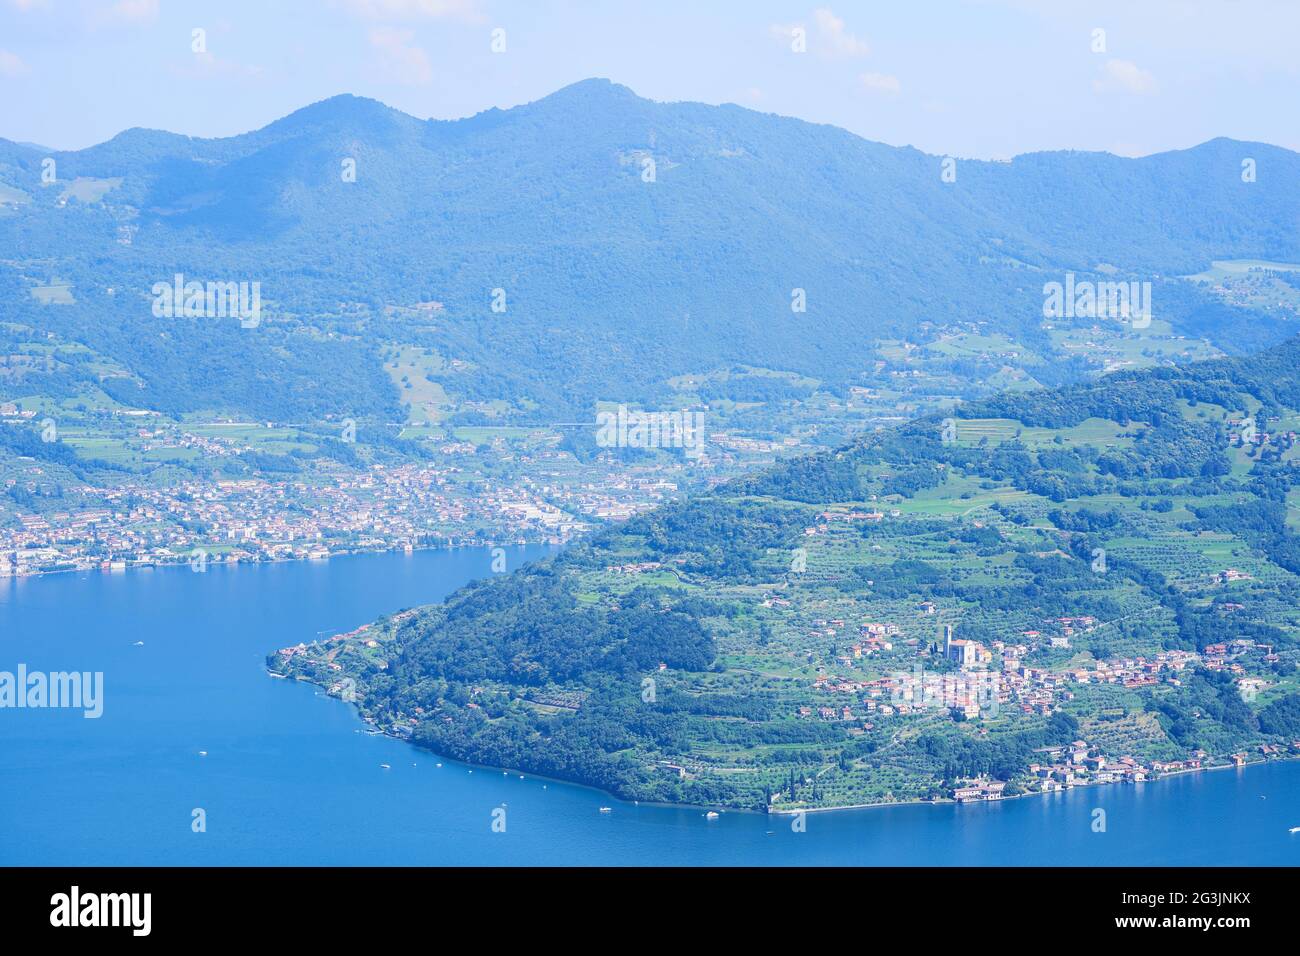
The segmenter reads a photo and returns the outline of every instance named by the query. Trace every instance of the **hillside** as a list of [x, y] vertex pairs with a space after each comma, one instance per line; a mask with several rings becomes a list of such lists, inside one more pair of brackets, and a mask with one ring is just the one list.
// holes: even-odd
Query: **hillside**
[[[596, 400], [674, 403], [673, 377], [740, 365], [811, 376], [838, 390], [858, 382], [885, 340], [933, 341], [944, 328], [967, 324], [1044, 356], [1039, 378], [1052, 385], [1078, 377], [1084, 368], [1043, 322], [1043, 285], [1066, 274], [1152, 282], [1156, 320], [1175, 334], [1237, 354], [1285, 337], [1296, 303], [1277, 293], [1228, 302], [1208, 284], [1183, 280], [1222, 261], [1300, 262], [1300, 156], [1280, 148], [1224, 140], [1137, 160], [1087, 153], [1027, 154], [1007, 163], [958, 161], [956, 182], [941, 180], [941, 157], [871, 142], [837, 129], [728, 106], [651, 102], [605, 80], [588, 80], [530, 104], [456, 121], [422, 121], [369, 100], [344, 95], [315, 104], [255, 132], [213, 141], [133, 128], [94, 148], [46, 157], [36, 148], [0, 140], [0, 351], [27, 356], [37, 344], [55, 350], [48, 366], [0, 376], [0, 399], [54, 398], [73, 408], [149, 408], [171, 415], [204, 412], [292, 422], [350, 417], [405, 422], [410, 398], [384, 367], [393, 354], [412, 347], [427, 358], [426, 389], [458, 409], [475, 408], [518, 421], [589, 415]], [[260, 282], [263, 315], [255, 328], [227, 319], [159, 319], [151, 313], [153, 286], [180, 273], [190, 280]], [[1242, 157], [1257, 160], [1259, 181], [1241, 182]], [[794, 289], [805, 290], [807, 312], [790, 311]], [[45, 159], [54, 160], [55, 182], [41, 184]], [[344, 177], [344, 160], [355, 160], [355, 182]], [[491, 309], [498, 288], [505, 311]]]
[[797, 460], [639, 517], [519, 572], [470, 584], [439, 606], [403, 612], [350, 635], [269, 655], [271, 669], [316, 682], [351, 700], [378, 726], [449, 756], [591, 783], [628, 798], [781, 810], [951, 797], [964, 780], [1005, 793], [1128, 779], [1290, 753], [1300, 742], [1300, 535], [1296, 534], [1300, 411], [1300, 339], [1257, 356], [1112, 375], [1093, 383], [1001, 396], [865, 437], [838, 451]]

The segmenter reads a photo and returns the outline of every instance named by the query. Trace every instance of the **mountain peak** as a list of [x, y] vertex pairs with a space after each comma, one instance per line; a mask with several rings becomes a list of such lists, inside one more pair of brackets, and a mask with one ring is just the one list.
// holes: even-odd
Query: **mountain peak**
[[585, 107], [646, 102], [628, 87], [605, 78], [589, 78], [569, 84], [528, 105], [533, 106], [575, 105]]
[[303, 107], [274, 122], [267, 128], [312, 126], [342, 122], [349, 123], [382, 121], [405, 115], [377, 100], [346, 93], [342, 93]]
[[615, 98], [625, 98], [640, 99], [635, 92], [628, 87], [604, 77], [592, 77], [571, 83], [548, 95], [545, 99], [570, 96], [607, 96]]

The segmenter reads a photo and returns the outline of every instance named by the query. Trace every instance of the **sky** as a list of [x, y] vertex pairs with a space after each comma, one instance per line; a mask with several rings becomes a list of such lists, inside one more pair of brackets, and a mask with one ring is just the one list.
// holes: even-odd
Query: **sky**
[[39, 0], [0, 0], [0, 137], [61, 149], [84, 148], [135, 126], [206, 137], [243, 133], [338, 92], [369, 96], [421, 118], [453, 119], [533, 101], [579, 79], [604, 76], [654, 100], [729, 103], [845, 128], [868, 139], [958, 157], [1004, 159], [1026, 152], [1057, 149], [1103, 150], [1130, 156], [1188, 147], [1220, 135], [1300, 149], [1300, 1], [1287, 0], [831, 0], [827, 3], [766, 0]]

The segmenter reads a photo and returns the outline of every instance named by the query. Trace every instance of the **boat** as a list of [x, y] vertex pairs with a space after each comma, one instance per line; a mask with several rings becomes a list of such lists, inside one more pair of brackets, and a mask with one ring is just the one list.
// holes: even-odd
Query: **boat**
[[208, 751], [202, 750], [198, 752], [199, 757], [200, 756], [205, 757], [208, 755]]
[[386, 770], [391, 769], [390, 765], [386, 763], [381, 763], [380, 765], [381, 769], [385, 769]]
[[719, 818], [720, 814], [714, 811], [708, 811], [705, 815], [707, 820], [715, 820]]
[[1300, 832], [1300, 826], [1290, 828], [1288, 832], [1292, 834]]
[[603, 806], [599, 808], [599, 813], [608, 813], [612, 812], [612, 807]]

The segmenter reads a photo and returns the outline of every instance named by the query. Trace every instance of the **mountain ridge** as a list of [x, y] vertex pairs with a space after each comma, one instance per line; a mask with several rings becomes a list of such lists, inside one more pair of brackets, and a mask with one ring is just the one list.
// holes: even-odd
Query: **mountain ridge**
[[[1300, 156], [1295, 150], [1261, 141], [1241, 140], [1226, 136], [1216, 136], [1202, 142], [1134, 157], [1120, 155], [1104, 150], [1048, 149], [1019, 153], [1007, 159], [983, 159], [945, 152], [928, 152], [910, 144], [888, 144], [828, 123], [820, 123], [793, 116], [759, 110], [731, 101], [715, 104], [692, 100], [656, 100], [642, 97], [629, 87], [604, 77], [589, 77], [566, 85], [537, 99], [505, 108], [493, 106], [462, 117], [444, 118], [421, 118], [370, 96], [341, 92], [306, 104], [262, 126], [225, 136], [196, 136], [153, 127], [129, 127], [102, 142], [70, 150], [53, 149], [0, 136], [0, 144], [51, 156], [66, 156], [98, 150], [122, 138], [144, 134], [165, 136], [190, 143], [219, 143], [255, 136], [279, 126], [290, 128], [317, 116], [335, 122], [346, 109], [356, 115], [365, 110], [371, 114], [385, 117], [395, 115], [420, 123], [435, 125], [456, 125], [484, 117], [536, 110], [574, 102], [636, 102], [653, 106], [703, 107], [708, 110], [736, 111], [838, 132], [867, 143], [896, 150], [913, 151], [933, 160], [951, 156], [965, 162], [1008, 166], [1027, 158], [1064, 155], [1107, 156], [1127, 162], [1137, 162], [1199, 151], [1211, 146], [1256, 147]], [[597, 97], [596, 93], [615, 94]]]
[[[607, 80], [577, 83], [529, 104], [454, 121], [423, 121], [363, 97], [333, 96], [247, 134], [209, 141], [141, 130], [54, 160], [61, 189], [41, 188], [39, 155], [0, 146], [0, 183], [31, 198], [0, 213], [0, 251], [13, 265], [0, 272], [0, 285], [22, 321], [102, 351], [131, 370], [144, 389], [112, 393], [172, 414], [195, 406], [161, 381], [191, 376], [191, 334], [229, 357], [241, 414], [285, 417], [253, 380], [270, 375], [266, 348], [243, 349], [249, 339], [311, 343], [354, 369], [355, 416], [392, 416], [401, 396], [380, 374], [375, 355], [383, 347], [418, 344], [462, 371], [439, 373], [438, 385], [465, 402], [506, 401], [514, 414], [587, 414], [597, 401], [668, 402], [667, 379], [739, 364], [814, 375], [840, 391], [860, 381], [879, 340], [933, 337], [934, 330], [970, 322], [1046, 354], [1056, 351], [1043, 324], [1041, 286], [1071, 271], [1152, 282], [1173, 331], [1239, 353], [1286, 336], [1286, 318], [1220, 300], [1177, 277], [1202, 271], [1215, 259], [1300, 259], [1300, 155], [1247, 147], [1261, 165], [1258, 183], [1243, 183], [1230, 140], [1139, 160], [1084, 153], [1030, 154], [1010, 163], [957, 160], [955, 182], [946, 182], [939, 157], [866, 140], [846, 131], [731, 106], [650, 102]], [[146, 308], [151, 285], [177, 273], [259, 280], [268, 313], [252, 337], [224, 325], [171, 337], [146, 366], [125, 342], [152, 337], [158, 324]], [[294, 406], [294, 415], [342, 414], [288, 350], [289, 377], [312, 397]], [[75, 304], [37, 306], [29, 290], [52, 273], [71, 283]], [[441, 305], [436, 322], [394, 321], [394, 311], [425, 301]], [[497, 288], [505, 294], [504, 314], [491, 309]], [[110, 303], [100, 289], [130, 290]], [[792, 309], [801, 289], [808, 312]]]

